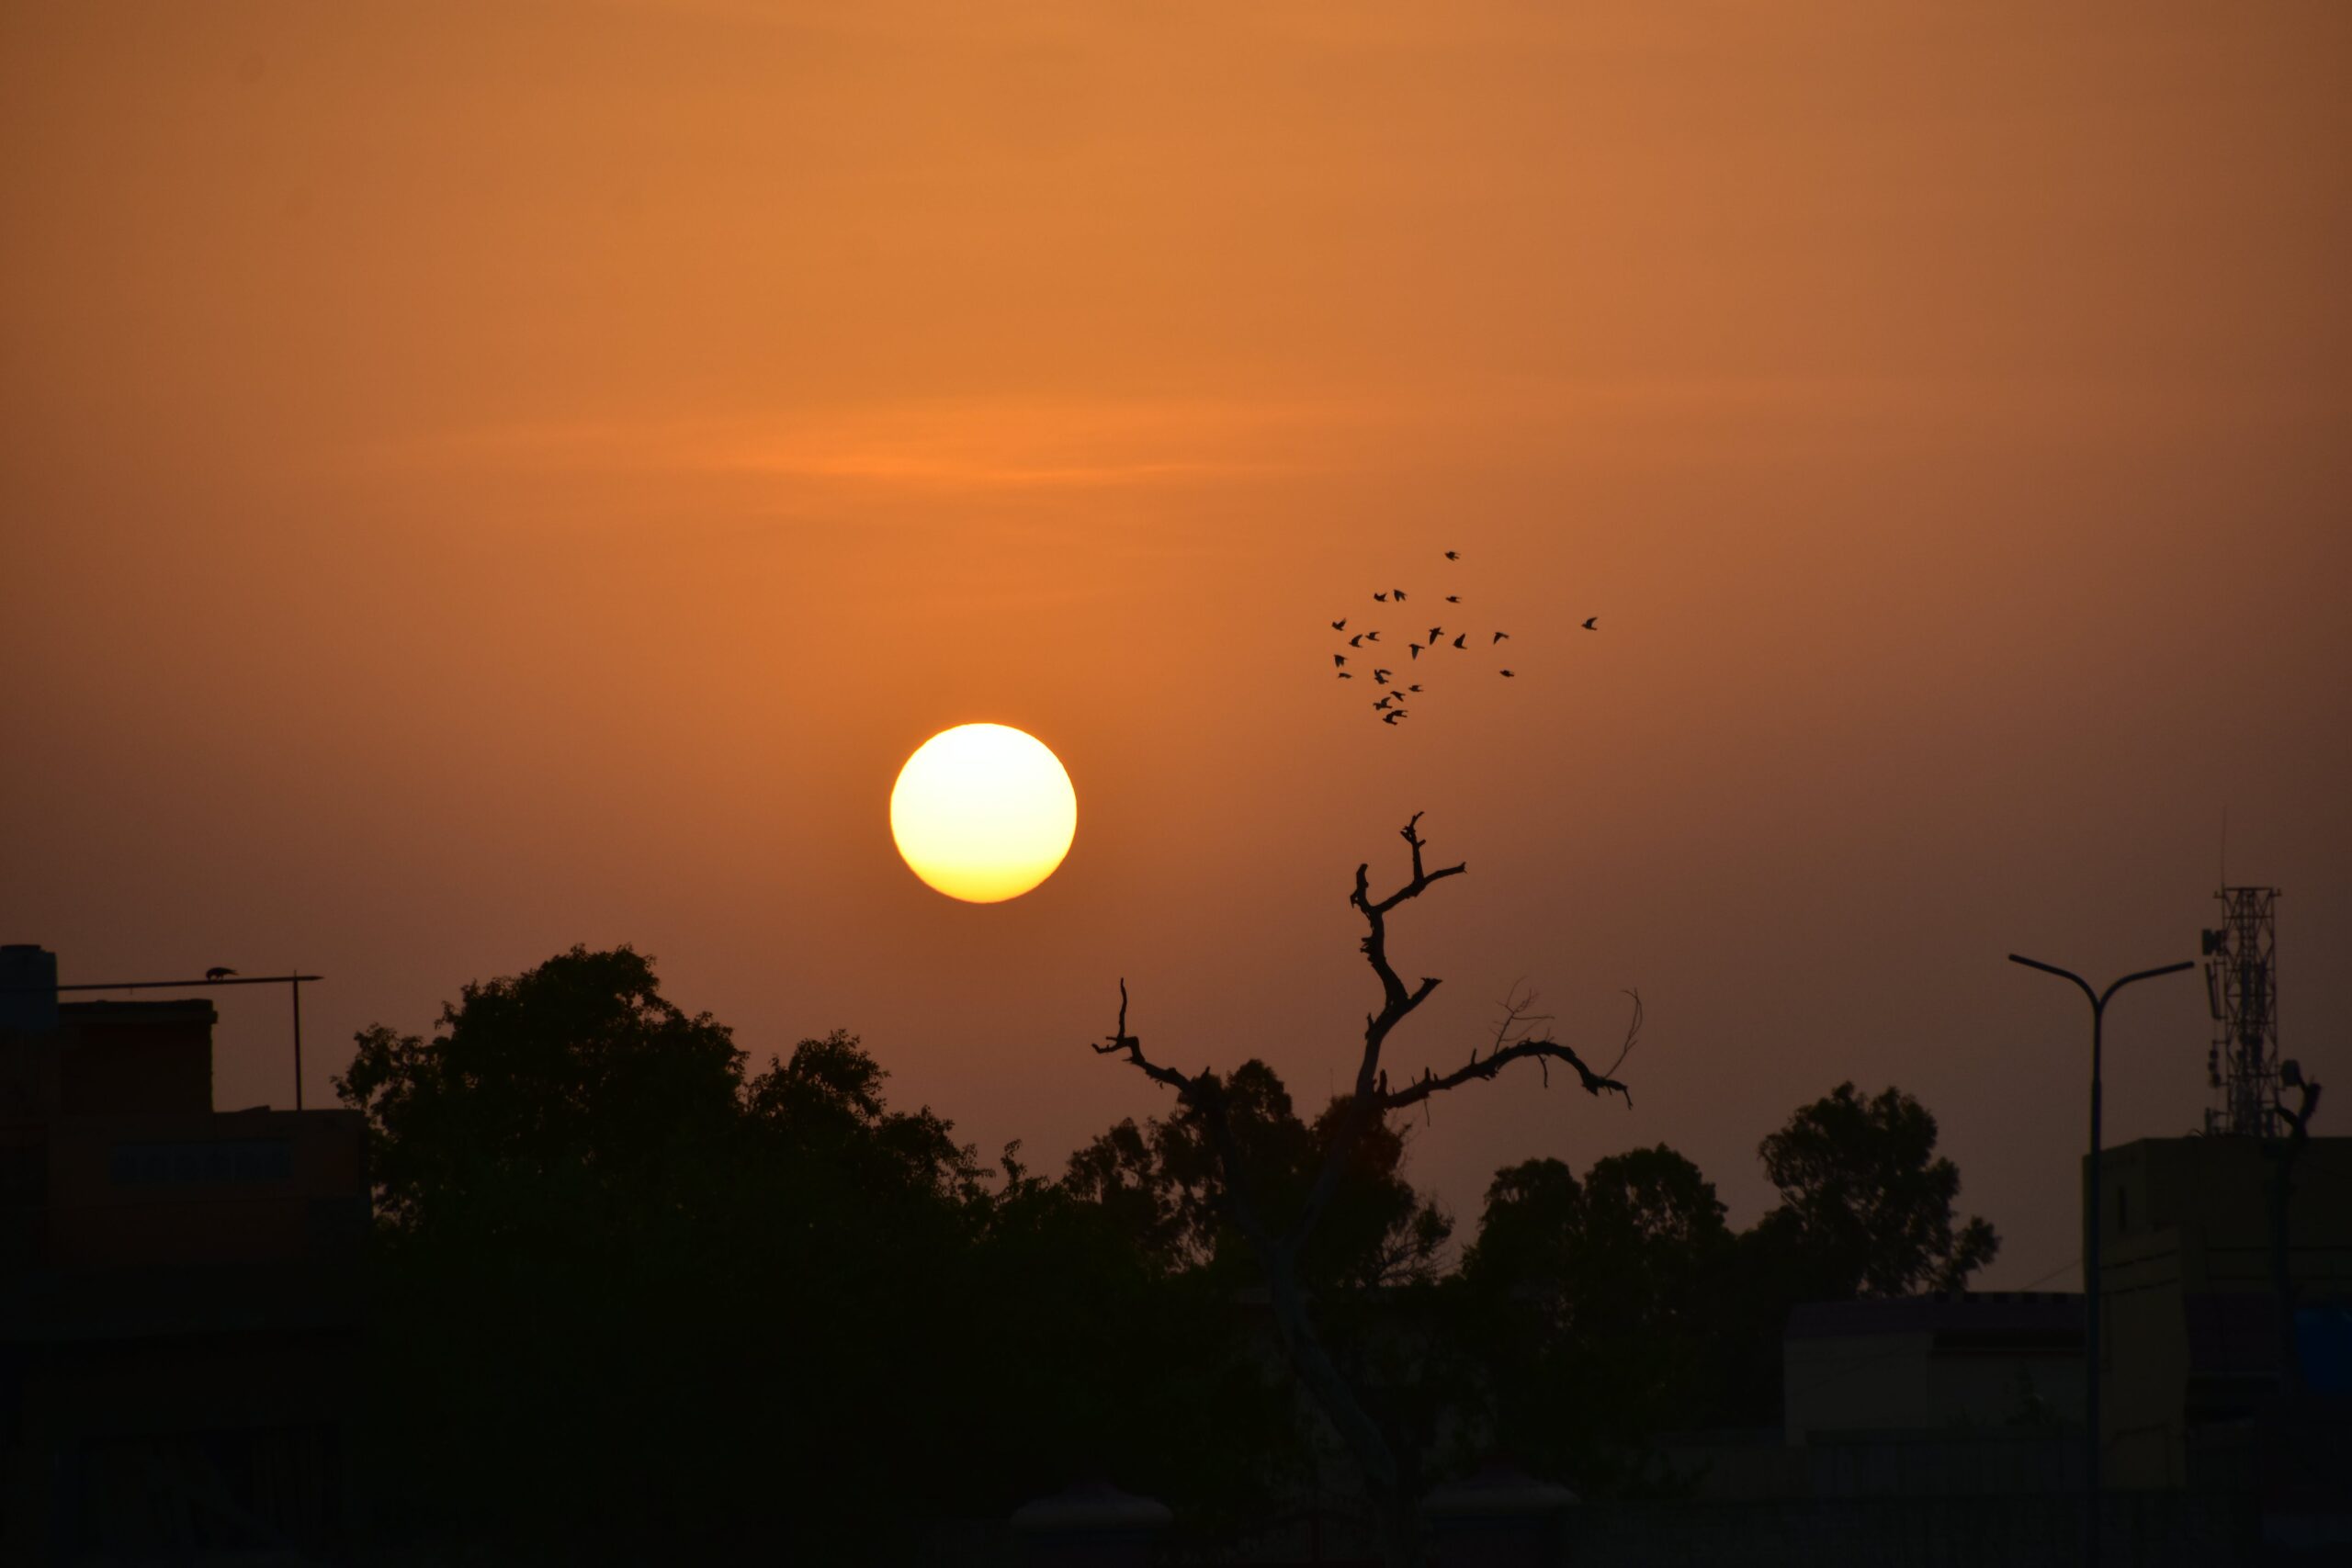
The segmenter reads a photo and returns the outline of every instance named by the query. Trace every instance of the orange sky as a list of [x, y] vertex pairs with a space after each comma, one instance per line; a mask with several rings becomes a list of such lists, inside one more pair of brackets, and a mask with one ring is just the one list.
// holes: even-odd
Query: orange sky
[[[1756, 1140], [1843, 1077], [1918, 1092], [2007, 1245], [1989, 1283], [2021, 1286], [2069, 1262], [2086, 1029], [2080, 999], [2001, 962], [2013, 948], [2103, 973], [2194, 954], [2228, 820], [2232, 878], [2280, 883], [2286, 1047], [2324, 1080], [2352, 1070], [2352, 833], [2345, 816], [2352, 557], [2352, 11], [2341, 6], [1704, 6], [471, 4], [15, 6], [0, 34], [0, 938], [57, 948], [68, 980], [300, 964], [332, 976], [306, 1003], [312, 1104], [362, 1024], [421, 1028], [466, 978], [520, 969], [574, 942], [636, 943], [759, 1056], [839, 1024], [863, 1032], [906, 1097], [1044, 1159], [1164, 1096], [1080, 1048], [1109, 1027], [1123, 974], [1147, 1044], [1183, 1067], [1264, 1055], [1315, 1099], [1348, 1070], [1371, 991], [1343, 897], [1358, 859], [1390, 876], [1406, 813], [1470, 867], [1396, 927], [1398, 966], [1448, 982], [1392, 1049], [1398, 1068], [1459, 1058], [1515, 979], [1538, 987], [1572, 1042], [1613, 1041], [1625, 986], [1649, 1003], [1632, 1112], [1525, 1083], [1450, 1097], [1417, 1138], [1415, 1169], [1469, 1218], [1495, 1165], [1668, 1140], [1701, 1160], [1745, 1221], [1762, 1201]], [[994, 909], [939, 898], [899, 865], [885, 824], [891, 777], [926, 735], [976, 718], [1027, 728], [1066, 760], [1081, 801], [1077, 847], [1045, 889]], [[1467, 682], [1390, 731], [1329, 675], [1327, 623], [1395, 581], [1437, 593], [1443, 547], [1480, 615], [1514, 630], [1515, 682]], [[2188, 980], [2118, 1004], [2109, 1135], [2181, 1132], [2203, 1107], [2203, 998]], [[289, 1100], [280, 996], [224, 991], [220, 1104]]]

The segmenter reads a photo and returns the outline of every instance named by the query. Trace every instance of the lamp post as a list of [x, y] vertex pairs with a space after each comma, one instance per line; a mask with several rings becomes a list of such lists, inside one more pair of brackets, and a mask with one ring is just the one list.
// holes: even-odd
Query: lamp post
[[2115, 993], [2129, 984], [2196, 967], [2192, 960], [2125, 975], [2099, 991], [2073, 971], [2011, 953], [2010, 962], [2065, 978], [2079, 987], [2091, 1003], [2093, 1013], [2089, 1124], [2089, 1152], [2086, 1202], [2086, 1234], [2084, 1265], [2086, 1305], [2086, 1562], [2089, 1568], [2098, 1568], [2100, 1553], [2100, 1243], [2102, 1196], [2100, 1190], [2103, 1017], [2106, 1005]]

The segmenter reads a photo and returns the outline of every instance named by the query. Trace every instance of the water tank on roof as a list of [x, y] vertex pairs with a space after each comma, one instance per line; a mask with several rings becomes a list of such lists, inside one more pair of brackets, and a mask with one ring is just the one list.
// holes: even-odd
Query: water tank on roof
[[0, 944], [0, 1032], [39, 1033], [53, 1032], [58, 1027], [57, 962], [55, 954], [36, 944]]

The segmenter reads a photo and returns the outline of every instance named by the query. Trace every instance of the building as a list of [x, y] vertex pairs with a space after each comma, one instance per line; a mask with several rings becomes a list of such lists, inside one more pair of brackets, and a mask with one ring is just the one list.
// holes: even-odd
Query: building
[[352, 1524], [350, 1448], [362, 1328], [357, 1266], [369, 1219], [363, 1121], [352, 1111], [215, 1111], [212, 1104], [213, 1004], [201, 999], [60, 1002], [54, 955], [36, 946], [0, 947], [0, 1561], [53, 1562], [324, 1553], [346, 1538]]
[[[2129, 1488], [2245, 1486], [2260, 1483], [2262, 1429], [2286, 1419], [2334, 1418], [2340, 1443], [2346, 1397], [2341, 1369], [2346, 1309], [2352, 1307], [2352, 1137], [2310, 1138], [2297, 1152], [2284, 1216], [2274, 1202], [2286, 1140], [2211, 1135], [2137, 1141], [2105, 1152], [2101, 1169], [2102, 1430], [2109, 1485]], [[2291, 1389], [2282, 1375], [2290, 1335], [2306, 1375]]]
[[1783, 1338], [1784, 1434], [1790, 1444], [1852, 1438], [2082, 1426], [2084, 1307], [2077, 1292], [1953, 1292], [1908, 1297], [1814, 1303], [1793, 1308]]
[[2084, 1298], [2073, 1292], [1951, 1292], [1909, 1297], [1804, 1303], [1792, 1309], [1783, 1337], [1783, 1439], [1805, 1451], [1806, 1491], [1815, 1496], [1906, 1496], [2065, 1492], [2080, 1488], [2084, 1382]]

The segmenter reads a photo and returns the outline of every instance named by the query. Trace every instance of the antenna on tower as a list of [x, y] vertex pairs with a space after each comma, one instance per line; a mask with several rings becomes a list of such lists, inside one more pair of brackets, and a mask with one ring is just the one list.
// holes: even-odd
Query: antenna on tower
[[2222, 926], [2202, 933], [2209, 1006], [2219, 1030], [2209, 1054], [2209, 1082], [2221, 1102], [2206, 1113], [2207, 1133], [2269, 1138], [2277, 1134], [2279, 1072], [2275, 905], [2280, 891], [2275, 887], [2222, 886], [2216, 896], [2224, 908]]

